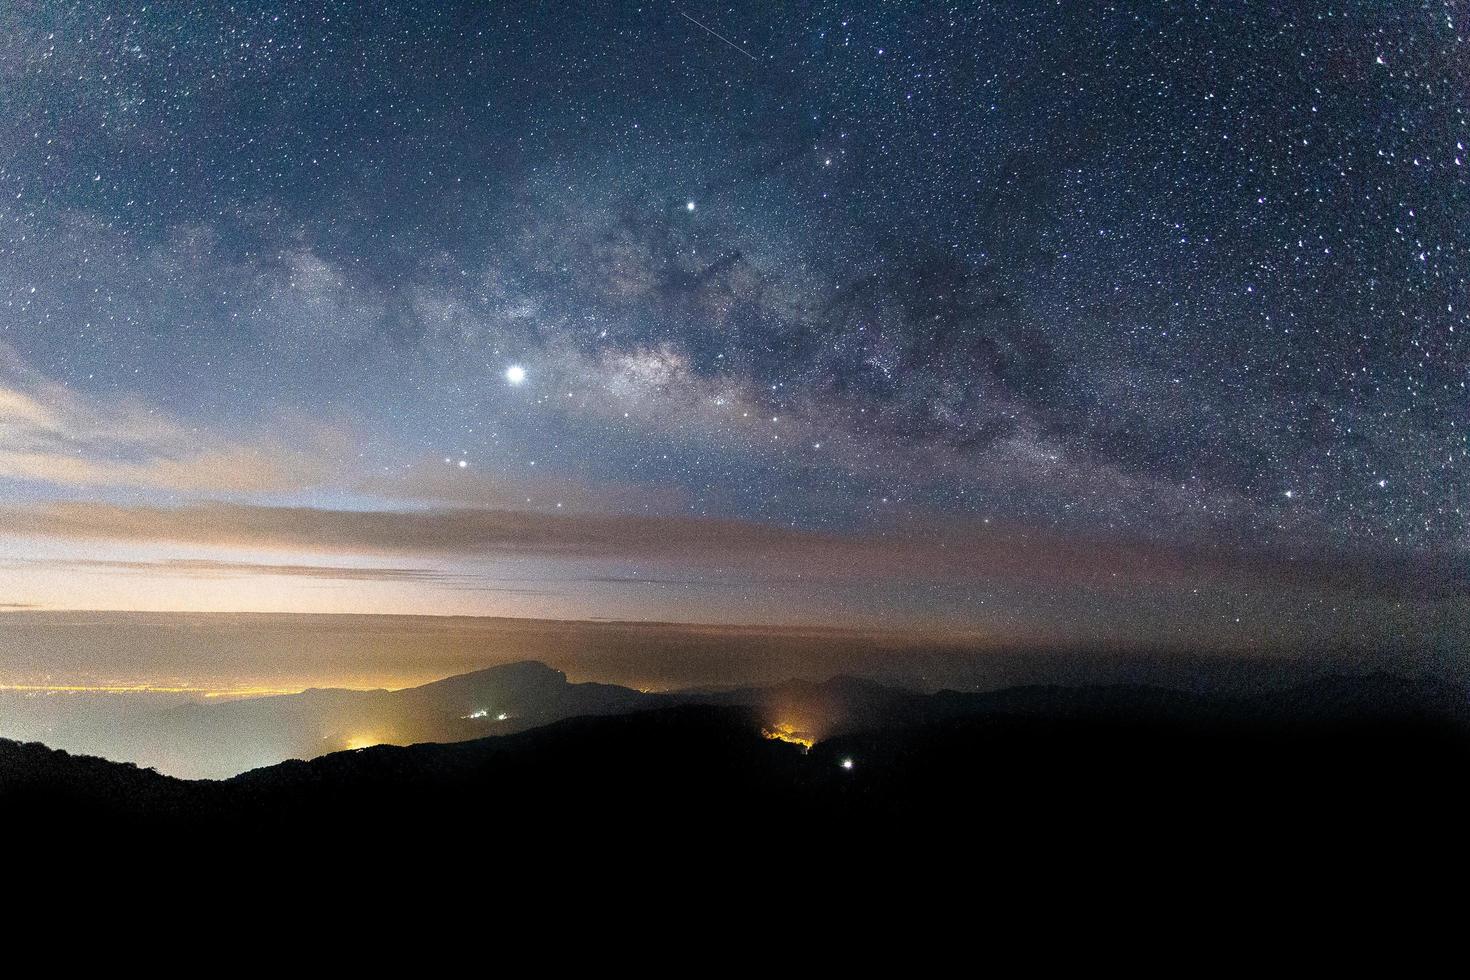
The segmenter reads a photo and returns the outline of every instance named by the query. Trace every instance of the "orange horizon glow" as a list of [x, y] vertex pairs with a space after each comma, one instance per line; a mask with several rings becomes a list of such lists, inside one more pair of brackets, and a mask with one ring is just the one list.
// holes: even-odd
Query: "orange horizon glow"
[[309, 687], [245, 687], [233, 688], [178, 685], [156, 685], [143, 683], [129, 684], [18, 684], [0, 683], [0, 692], [50, 693], [167, 694], [196, 694], [207, 698], [252, 697], [294, 694], [300, 693]]

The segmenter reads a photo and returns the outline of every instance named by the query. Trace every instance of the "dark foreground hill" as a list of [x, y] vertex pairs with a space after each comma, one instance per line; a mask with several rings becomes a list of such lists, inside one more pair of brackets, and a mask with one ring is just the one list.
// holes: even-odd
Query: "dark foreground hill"
[[472, 850], [494, 844], [504, 861], [548, 848], [634, 856], [685, 854], [712, 861], [748, 850], [796, 846], [829, 854], [882, 850], [934, 862], [963, 853], [1011, 863], [1038, 854], [1178, 855], [1181, 860], [1214, 860], [1267, 848], [1353, 859], [1371, 846], [1454, 848], [1467, 818], [1465, 774], [1470, 771], [1470, 721], [1459, 689], [1381, 677], [1331, 681], [1250, 702], [1209, 700], [1142, 688], [1030, 688], [985, 695], [901, 695], [863, 725], [854, 720], [810, 749], [770, 737], [770, 718], [759, 709], [737, 705], [685, 704], [614, 716], [574, 718], [524, 732], [451, 744], [380, 746], [262, 768], [225, 781], [183, 781], [127, 765], [74, 756], [33, 743], [0, 742], [0, 822], [8, 833], [119, 832], [181, 841], [198, 835], [217, 841], [286, 838], [300, 844], [357, 840], [379, 849], [397, 842], [446, 841]]

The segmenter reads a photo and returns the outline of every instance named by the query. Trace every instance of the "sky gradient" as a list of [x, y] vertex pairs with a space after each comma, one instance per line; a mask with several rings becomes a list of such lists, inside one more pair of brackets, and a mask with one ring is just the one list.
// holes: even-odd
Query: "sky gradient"
[[878, 627], [1019, 643], [1463, 650], [1469, 636], [1470, 468], [1470, 56], [1456, 4], [1396, 3], [1214, 4], [808, 4], [789, 10], [703, 4], [10, 4], [0, 11], [0, 609], [431, 614]]

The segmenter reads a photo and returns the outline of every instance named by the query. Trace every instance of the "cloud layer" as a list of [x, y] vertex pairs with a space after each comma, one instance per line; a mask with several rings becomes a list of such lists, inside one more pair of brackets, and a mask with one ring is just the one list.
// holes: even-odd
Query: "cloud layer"
[[105, 399], [80, 394], [29, 369], [14, 353], [0, 344], [0, 478], [66, 487], [139, 488], [187, 493], [257, 493], [297, 487], [323, 471], [307, 455], [264, 440], [252, 444], [225, 439], [184, 424], [134, 396]]
[[[682, 571], [682, 581], [718, 573], [753, 576], [766, 583], [877, 582], [1030, 585], [1117, 592], [1146, 588], [1181, 590], [1203, 585], [1248, 588], [1266, 581], [1288, 588], [1424, 598], [1448, 598], [1470, 587], [1470, 576], [1450, 555], [1428, 560], [1421, 555], [1363, 557], [1345, 553], [1272, 553], [1241, 550], [1169, 548], [1150, 543], [952, 521], [861, 533], [826, 533], [780, 528], [756, 522], [677, 517], [471, 509], [432, 509], [412, 511], [350, 511], [212, 503], [180, 507], [58, 503], [0, 509], [0, 523], [13, 535], [33, 538], [365, 556], [419, 555], [450, 559], [530, 558], [549, 561], [638, 563]], [[164, 562], [92, 562], [93, 567], [133, 568], [196, 574], [245, 573], [431, 582], [453, 579], [451, 574], [412, 568], [351, 568], [301, 564], [251, 564], [192, 559]]]

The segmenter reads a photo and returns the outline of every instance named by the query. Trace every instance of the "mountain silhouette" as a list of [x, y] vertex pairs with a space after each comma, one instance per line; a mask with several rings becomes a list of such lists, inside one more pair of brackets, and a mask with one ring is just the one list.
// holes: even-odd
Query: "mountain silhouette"
[[[523, 709], [563, 710], [578, 702], [591, 712], [508, 734], [445, 744], [383, 745], [272, 765], [223, 780], [180, 780], [132, 765], [82, 757], [34, 743], [0, 741], [0, 811], [7, 828], [49, 832], [76, 825], [179, 835], [356, 839], [378, 846], [388, 838], [472, 840], [487, 834], [532, 850], [596, 838], [629, 854], [649, 848], [777, 848], [816, 840], [824, 849], [934, 846], [940, 840], [980, 840], [1017, 860], [1030, 849], [1104, 849], [1109, 853], [1209, 846], [1217, 856], [1262, 847], [1342, 848], [1345, 855], [1369, 840], [1449, 833], [1470, 816], [1462, 780], [1470, 755], [1466, 692], [1450, 685], [1385, 677], [1337, 678], [1254, 699], [1214, 699], [1153, 688], [1030, 687], [983, 694], [917, 694], [850, 680], [690, 695], [687, 703], [636, 697], [628, 689], [575, 685], [541, 665], [515, 665], [413, 689], [403, 718], [419, 703], [431, 714], [487, 694], [519, 695]], [[840, 729], [807, 747], [770, 737], [771, 707], [841, 713]]]
[[492, 667], [403, 690], [310, 689], [299, 694], [184, 704], [86, 726], [62, 727], [46, 735], [47, 743], [73, 752], [123, 758], [184, 778], [221, 778], [290, 759], [307, 759], [345, 749], [385, 743], [450, 742], [519, 731], [569, 717], [624, 712], [661, 703], [657, 696], [614, 685], [569, 682], [565, 673], [533, 660]]

